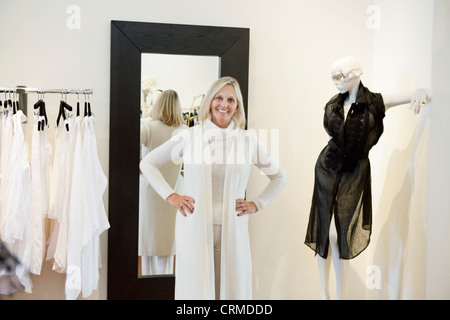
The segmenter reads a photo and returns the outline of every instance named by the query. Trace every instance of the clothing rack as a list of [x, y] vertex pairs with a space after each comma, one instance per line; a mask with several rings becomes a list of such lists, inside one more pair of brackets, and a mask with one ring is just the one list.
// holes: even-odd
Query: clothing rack
[[33, 93], [40, 93], [45, 94], [50, 93], [71, 94], [93, 94], [93, 89], [55, 89], [35, 88], [31, 88], [23, 86], [15, 86], [17, 87], [9, 88], [4, 88], [0, 87], [0, 93], [16, 93], [20, 94]]
[[24, 86], [18, 86], [14, 87], [0, 87], [0, 93], [13, 93], [18, 94], [19, 98], [19, 102], [21, 106], [22, 111], [27, 114], [27, 93], [51, 94], [57, 93], [62, 95], [69, 94], [76, 94], [81, 95], [79, 94], [89, 95], [93, 94], [93, 89], [55, 89], [35, 88], [31, 88]]

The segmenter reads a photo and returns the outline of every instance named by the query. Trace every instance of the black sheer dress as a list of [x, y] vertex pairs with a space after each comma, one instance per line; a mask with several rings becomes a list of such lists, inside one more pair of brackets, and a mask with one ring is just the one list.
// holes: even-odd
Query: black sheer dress
[[312, 202], [308, 226], [305, 240], [305, 244], [322, 257], [327, 259], [329, 244], [329, 230], [333, 212], [334, 213], [337, 233], [340, 258], [345, 259], [353, 259], [369, 245], [372, 225], [371, 172], [368, 155], [370, 150], [378, 141], [383, 132], [383, 119], [385, 115], [385, 107], [381, 94], [371, 92], [360, 83], [355, 103], [352, 104], [344, 121], [343, 104], [349, 93], [335, 95], [325, 106], [324, 121], [324, 127], [331, 138], [325, 148], [321, 151], [315, 166], [315, 179]]

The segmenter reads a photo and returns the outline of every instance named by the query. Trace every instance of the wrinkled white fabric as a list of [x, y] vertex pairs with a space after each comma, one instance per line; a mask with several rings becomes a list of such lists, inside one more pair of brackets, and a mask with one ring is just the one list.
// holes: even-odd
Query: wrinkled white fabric
[[31, 153], [31, 181], [32, 237], [32, 251], [30, 267], [30, 272], [36, 274], [40, 274], [44, 258], [46, 242], [45, 228], [45, 220], [48, 210], [52, 153], [52, 147], [47, 138], [47, 133], [46, 129], [38, 131], [38, 122], [43, 120], [44, 117], [35, 115], [34, 120], [32, 136]]
[[68, 246], [67, 242], [69, 223], [69, 211], [71, 199], [71, 194], [75, 145], [75, 140], [77, 136], [78, 127], [75, 120], [71, 118], [66, 121], [69, 125], [69, 130], [68, 132], [62, 123], [62, 130], [70, 136], [64, 138], [65, 149], [64, 152], [66, 153], [61, 160], [64, 159], [63, 168], [65, 168], [65, 174], [63, 190], [63, 199], [61, 213], [61, 221], [57, 227], [58, 231], [54, 256], [53, 269], [58, 272], [63, 273], [67, 272], [67, 256]]
[[67, 271], [65, 293], [68, 300], [76, 299], [81, 292], [83, 297], [88, 297], [97, 286], [98, 279], [99, 243], [99, 237], [102, 232], [109, 228], [109, 223], [107, 219], [102, 197], [106, 187], [107, 181], [102, 169], [98, 158], [94, 127], [95, 120], [92, 116], [83, 118], [77, 117], [75, 124], [77, 128], [74, 149], [73, 171], [71, 189], [68, 224], [67, 255]]
[[50, 222], [50, 234], [47, 251], [46, 260], [53, 260], [56, 248], [60, 225], [62, 221], [62, 216], [64, 204], [65, 181], [70, 172], [66, 167], [66, 163], [69, 161], [70, 139], [69, 132], [60, 124], [55, 131], [55, 140], [53, 157], [51, 178], [49, 200], [49, 207], [47, 217], [51, 219]]
[[[75, 137], [74, 144], [73, 167], [70, 194], [70, 198], [67, 229], [67, 270], [65, 291], [66, 293], [66, 299], [71, 300], [76, 299], [81, 289], [81, 249], [83, 245], [83, 235], [80, 231], [81, 227], [85, 221], [83, 216], [87, 209], [85, 200], [83, 196], [82, 169], [82, 140], [81, 127], [82, 121], [81, 117], [76, 117], [74, 125], [74, 133]], [[85, 226], [87, 229], [91, 226]]]
[[9, 110], [6, 115], [2, 119], [2, 147], [1, 170], [2, 174], [1, 187], [1, 197], [0, 224], [0, 234], [3, 240], [7, 237], [3, 235], [4, 226], [6, 218], [6, 213], [9, 211], [8, 206], [9, 202], [8, 202], [10, 190], [8, 187], [10, 174], [9, 167], [9, 158], [10, 160], [13, 133], [12, 110]]
[[99, 238], [102, 233], [110, 227], [103, 201], [103, 195], [106, 190], [107, 184], [107, 178], [103, 171], [99, 160], [94, 125], [95, 127], [95, 119], [92, 115], [84, 119], [83, 161], [84, 167], [83, 179], [88, 212], [87, 217], [90, 221], [90, 229], [82, 228], [85, 234], [84, 238], [87, 243], [83, 245], [82, 252], [82, 263], [81, 267], [82, 281], [82, 297], [87, 297], [96, 289], [99, 278], [100, 256]]
[[74, 120], [70, 115], [56, 128], [54, 154], [52, 146], [48, 140], [46, 130], [37, 131], [37, 121], [44, 118], [35, 115], [33, 127], [31, 148], [29, 150], [21, 124], [27, 119], [20, 109], [14, 115], [11, 111], [7, 115], [1, 117], [1, 148], [0, 169], [2, 173], [0, 191], [0, 235], [9, 251], [21, 262], [11, 270], [0, 272], [0, 293], [9, 294], [18, 289], [31, 293], [32, 283], [29, 273], [40, 274], [45, 253], [46, 241], [45, 229], [46, 217], [50, 218], [51, 226], [46, 259], [53, 259], [53, 270], [66, 274], [66, 299], [76, 299], [82, 290], [83, 298], [90, 296], [96, 288], [99, 278], [98, 270], [101, 266], [99, 240], [99, 236], [110, 227], [103, 201], [103, 196], [108, 182], [98, 158], [96, 139], [94, 129], [95, 117], [78, 117]]
[[22, 122], [26, 121], [26, 117], [20, 109], [12, 117], [12, 136], [9, 160], [6, 169], [8, 172], [7, 184], [2, 183], [2, 189], [7, 188], [6, 197], [2, 197], [2, 204], [5, 203], [6, 207], [6, 212], [1, 211], [4, 215], [4, 223], [2, 227], [2, 237], [11, 253], [16, 256], [21, 263], [16, 266], [15, 274], [23, 286], [25, 292], [31, 293], [32, 283], [29, 273], [31, 254], [32, 231], [31, 230], [31, 209], [30, 204], [31, 200], [30, 191], [30, 168], [28, 150], [22, 127]]
[[[65, 273], [67, 268], [67, 241], [69, 209], [71, 192], [73, 159], [74, 157], [74, 141], [78, 128], [75, 124], [72, 118], [67, 119], [69, 126], [69, 131], [66, 131], [65, 124], [61, 122], [58, 127], [59, 132], [57, 136], [56, 146], [56, 150], [53, 163], [53, 169], [51, 191], [50, 197], [49, 218], [57, 219], [57, 223], [53, 223], [53, 228], [49, 246], [47, 258], [53, 258], [53, 270], [61, 273]], [[56, 181], [59, 181], [58, 185]]]

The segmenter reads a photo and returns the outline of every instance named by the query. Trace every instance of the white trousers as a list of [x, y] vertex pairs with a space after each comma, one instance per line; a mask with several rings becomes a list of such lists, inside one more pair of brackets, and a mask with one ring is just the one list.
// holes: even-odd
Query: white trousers
[[220, 276], [221, 254], [221, 241], [222, 225], [213, 225], [214, 245], [214, 261], [215, 283], [215, 294], [216, 300], [220, 300]]
[[[174, 256], [141, 256], [141, 275], [152, 275], [173, 274]], [[221, 241], [222, 225], [213, 225], [214, 247], [214, 261], [215, 283], [215, 292], [216, 300], [220, 300], [220, 276], [221, 254]]]
[[170, 256], [141, 256], [141, 271], [142, 275], [155, 275], [174, 274], [174, 255]]

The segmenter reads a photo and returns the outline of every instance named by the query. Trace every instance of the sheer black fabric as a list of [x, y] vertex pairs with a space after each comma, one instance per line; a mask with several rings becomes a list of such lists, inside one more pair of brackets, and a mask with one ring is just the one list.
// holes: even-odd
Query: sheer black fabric
[[344, 121], [343, 104], [349, 93], [335, 95], [325, 106], [324, 121], [324, 127], [331, 138], [318, 157], [315, 167], [315, 179], [311, 209], [305, 240], [305, 244], [322, 257], [327, 259], [329, 244], [329, 230], [332, 216], [334, 212], [337, 233], [340, 258], [349, 259], [356, 257], [369, 245], [372, 226], [371, 170], [368, 155], [370, 150], [378, 141], [383, 132], [383, 119], [385, 115], [385, 107], [381, 94], [371, 92], [360, 83], [356, 100], [351, 106], [347, 116]]

